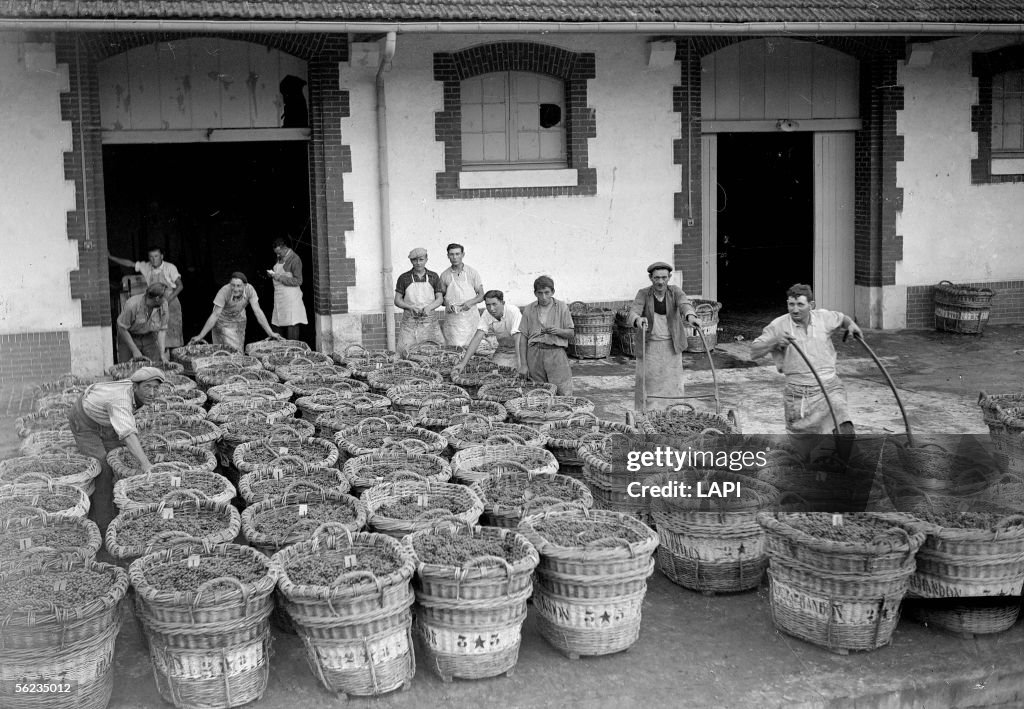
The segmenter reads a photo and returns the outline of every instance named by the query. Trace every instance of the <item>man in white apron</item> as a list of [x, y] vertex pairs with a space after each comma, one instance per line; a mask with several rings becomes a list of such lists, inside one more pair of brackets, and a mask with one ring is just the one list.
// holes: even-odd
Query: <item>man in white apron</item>
[[394, 304], [404, 312], [397, 338], [397, 350], [399, 357], [405, 357], [410, 347], [429, 340], [441, 345], [444, 340], [435, 311], [443, 302], [443, 292], [438, 274], [426, 269], [427, 251], [422, 248], [415, 248], [408, 255], [413, 268], [401, 274], [397, 280]]
[[298, 255], [290, 248], [281, 237], [274, 240], [273, 249], [278, 259], [273, 268], [267, 272], [274, 281], [274, 306], [271, 322], [275, 327], [284, 328], [285, 338], [292, 340], [299, 340], [300, 325], [308, 323], [305, 306], [302, 300], [302, 264]]
[[479, 324], [467, 348], [466, 354], [453, 371], [461, 371], [476, 352], [482, 340], [486, 337], [494, 337], [498, 347], [489, 359], [499, 365], [519, 369], [519, 349], [521, 312], [515, 305], [505, 304], [503, 291], [491, 290], [484, 293], [485, 312], [479, 319]]
[[444, 323], [445, 344], [465, 348], [477, 330], [479, 316], [476, 305], [484, 300], [484, 291], [479, 273], [463, 263], [464, 247], [456, 243], [447, 245], [447, 253], [451, 266], [440, 274], [441, 287], [445, 295], [444, 300], [446, 316]]
[[143, 276], [147, 286], [159, 283], [165, 286], [165, 300], [169, 309], [169, 320], [165, 338], [165, 346], [169, 350], [183, 345], [182, 310], [178, 297], [183, 290], [182, 280], [179, 271], [175, 265], [164, 260], [164, 255], [160, 247], [151, 247], [148, 252], [147, 261], [135, 262], [108, 254], [108, 258], [113, 262], [126, 268], [132, 268]]
[[213, 310], [199, 334], [191, 339], [189, 345], [201, 342], [208, 332], [212, 332], [213, 344], [224, 345], [238, 352], [244, 352], [245, 338], [247, 324], [246, 307], [251, 307], [258, 323], [271, 339], [283, 339], [281, 335], [272, 331], [259, 304], [258, 295], [243, 273], [234, 271], [228, 284], [222, 287], [215, 296]]

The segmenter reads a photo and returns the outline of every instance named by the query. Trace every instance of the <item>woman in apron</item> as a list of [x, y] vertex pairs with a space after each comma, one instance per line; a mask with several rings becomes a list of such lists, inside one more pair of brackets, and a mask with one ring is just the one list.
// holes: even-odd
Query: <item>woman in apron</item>
[[308, 323], [305, 306], [302, 300], [302, 264], [297, 254], [285, 244], [283, 239], [277, 238], [274, 243], [274, 251], [279, 259], [268, 273], [274, 281], [274, 306], [271, 323], [280, 328], [286, 328], [287, 339], [297, 340], [299, 336], [299, 325]]
[[238, 352], [243, 352], [247, 321], [246, 310], [247, 305], [251, 307], [258, 322], [270, 339], [283, 339], [281, 335], [273, 332], [263, 312], [258, 306], [259, 300], [255, 289], [249, 284], [245, 275], [240, 272], [234, 272], [229, 283], [220, 289], [214, 299], [214, 307], [201, 332], [190, 340], [189, 344], [199, 343], [212, 330], [213, 344], [224, 345]]

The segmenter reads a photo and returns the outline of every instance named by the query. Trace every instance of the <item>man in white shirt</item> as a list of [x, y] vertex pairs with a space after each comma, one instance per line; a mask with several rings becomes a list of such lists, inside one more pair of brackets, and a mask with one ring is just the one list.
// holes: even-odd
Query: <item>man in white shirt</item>
[[97, 459], [101, 465], [101, 472], [96, 481], [89, 514], [103, 532], [116, 513], [113, 504], [113, 473], [106, 459], [107, 452], [125, 445], [139, 462], [143, 473], [149, 472], [152, 465], [140, 442], [134, 412], [140, 406], [147, 404], [157, 396], [160, 386], [167, 378], [161, 370], [152, 367], [141, 367], [128, 379], [90, 385], [69, 412], [69, 424], [80, 453]]
[[169, 308], [169, 317], [164, 346], [169, 350], [183, 345], [182, 320], [182, 311], [179, 296], [183, 289], [182, 279], [178, 268], [173, 264], [164, 260], [164, 255], [161, 248], [154, 246], [149, 249], [146, 261], [135, 262], [108, 254], [109, 260], [126, 268], [132, 268], [143, 276], [148, 287], [158, 282], [165, 286], [165, 300]]
[[461, 347], [466, 346], [476, 331], [479, 320], [479, 316], [476, 306], [484, 300], [485, 295], [479, 272], [463, 263], [464, 248], [461, 244], [452, 243], [447, 246], [447, 253], [451, 266], [440, 274], [440, 286], [444, 294], [445, 316], [443, 329], [446, 345]]
[[521, 312], [515, 305], [505, 304], [503, 291], [498, 290], [489, 290], [484, 295], [486, 310], [480, 318], [477, 329], [468, 345], [466, 353], [460, 363], [453, 369], [460, 372], [475, 353], [484, 337], [494, 337], [497, 342], [497, 349], [489, 359], [500, 365], [518, 368], [518, 352], [519, 348]]

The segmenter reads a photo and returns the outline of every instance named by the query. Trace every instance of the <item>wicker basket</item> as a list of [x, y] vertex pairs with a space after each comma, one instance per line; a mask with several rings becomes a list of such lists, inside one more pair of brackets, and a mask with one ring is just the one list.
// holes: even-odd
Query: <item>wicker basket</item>
[[503, 379], [502, 381], [483, 383], [477, 391], [477, 398], [486, 401], [492, 401], [506, 405], [509, 401], [526, 397], [543, 392], [553, 396], [557, 390], [556, 385], [548, 383], [532, 382], [525, 382], [520, 379], [512, 380]]
[[381, 417], [367, 417], [355, 425], [340, 429], [334, 436], [334, 441], [342, 455], [341, 462], [353, 457], [374, 453], [386, 445], [386, 441], [393, 441], [396, 436], [400, 436], [405, 432], [412, 431], [415, 427], [410, 424], [397, 423], [393, 420], [389, 421]]
[[272, 353], [293, 350], [301, 352], [311, 351], [309, 345], [304, 342], [299, 340], [277, 339], [268, 338], [245, 345], [245, 354], [258, 357], [268, 355]]
[[535, 428], [524, 424], [504, 423], [495, 423], [482, 416], [469, 415], [458, 424], [444, 429], [441, 433], [448, 441], [450, 446], [455, 452], [475, 446], [499, 443], [515, 443], [537, 447], [544, 447], [547, 442], [547, 435]]
[[440, 456], [432, 454], [408, 452], [400, 446], [388, 446], [379, 452], [350, 458], [344, 465], [343, 472], [352, 485], [353, 493], [358, 495], [379, 484], [407, 479], [434, 482], [448, 482], [451, 477], [451, 465]]
[[44, 410], [16, 418], [15, 423], [17, 433], [20, 438], [24, 438], [36, 432], [68, 429], [70, 425], [67, 408], [59, 407]]
[[171, 496], [184, 492], [196, 495], [203, 500], [220, 504], [230, 503], [237, 494], [235, 488], [228, 479], [217, 473], [203, 470], [178, 472], [159, 472], [132, 476], [118, 480], [114, 486], [114, 503], [120, 511], [146, 507], [165, 501]]
[[242, 475], [239, 480], [238, 491], [248, 506], [265, 500], [302, 492], [348, 493], [351, 487], [349, 482], [339, 469], [331, 467], [310, 467], [301, 459], [294, 456], [283, 456], [268, 466], [261, 466], [256, 471]]
[[935, 321], [935, 330], [966, 334], [981, 334], [990, 316], [991, 301], [996, 293], [988, 288], [979, 288], [954, 284], [948, 281], [941, 281], [934, 289]]
[[[374, 407], [376, 395], [357, 401], [349, 401], [345, 402], [331, 411], [318, 415], [314, 421], [319, 437], [333, 439], [336, 434], [359, 424], [368, 418], [380, 418], [392, 426], [413, 425], [413, 418], [407, 414], [389, 411], [388, 407]], [[391, 401], [384, 397], [380, 397], [380, 401]]]
[[[477, 494], [465, 486], [443, 482], [401, 480], [396, 482], [379, 484], [365, 491], [361, 498], [368, 508], [368, 523], [371, 529], [399, 539], [412, 532], [430, 528], [437, 519], [454, 518], [474, 526], [483, 512], [483, 504]], [[388, 505], [405, 504], [414, 505], [416, 514], [411, 516], [394, 517]]]
[[[217, 442], [223, 437], [223, 432], [217, 424], [207, 419], [174, 421], [167, 418], [159, 418], [140, 428], [139, 435], [141, 440], [154, 433], [159, 434], [172, 445], [202, 448], [216, 454], [217, 450]], [[170, 415], [177, 415], [177, 412], [166, 412]]]
[[38, 396], [35, 401], [33, 412], [38, 413], [45, 410], [57, 408], [68, 411], [77, 401], [81, 397], [85, 390], [85, 386], [74, 386], [65, 389], [59, 392], [50, 393]]
[[459, 482], [471, 483], [483, 480], [492, 474], [510, 470], [519, 470], [521, 466], [534, 473], [554, 473], [558, 471], [558, 464], [553, 455], [548, 450], [532, 446], [515, 444], [488, 444], [479, 446], [474, 446], [458, 451], [452, 458], [453, 477]]
[[340, 454], [334, 442], [314, 437], [303, 440], [291, 439], [272, 440], [266, 439], [244, 443], [236, 447], [232, 458], [234, 466], [242, 473], [254, 472], [260, 466], [273, 465], [275, 460], [282, 456], [296, 456], [304, 461], [307, 465], [315, 467], [333, 467], [337, 462]]
[[587, 398], [572, 396], [557, 396], [547, 392], [539, 391], [532, 391], [523, 397], [507, 401], [505, 404], [510, 420], [519, 423], [538, 425], [558, 420], [570, 418], [578, 414], [594, 412], [594, 403]]
[[628, 450], [652, 450], [655, 446], [645, 442], [642, 436], [621, 432], [606, 434], [588, 434], [580, 440], [577, 454], [583, 462], [582, 476], [594, 497], [596, 509], [622, 513], [638, 519], [645, 524], [652, 524], [646, 497], [629, 494], [629, 484], [641, 481], [652, 473], [649, 469], [634, 472], [616, 462], [625, 462]]
[[[122, 511], [110, 523], [105, 535], [105, 547], [112, 556], [122, 562], [128, 562], [164, 547], [176, 538], [185, 537], [195, 537], [202, 542], [212, 544], [232, 542], [241, 530], [241, 521], [239, 511], [229, 504], [205, 501], [189, 491], [182, 491], [177, 497], [157, 504]], [[198, 524], [209, 531], [198, 537], [193, 531]], [[145, 531], [128, 534], [130, 530], [140, 529]]]
[[342, 354], [331, 355], [336, 363], [351, 370], [354, 378], [365, 381], [369, 374], [386, 365], [394, 363], [398, 360], [396, 352], [386, 350], [369, 351], [358, 345], [349, 345]]
[[461, 399], [456, 398], [429, 404], [421, 408], [416, 425], [438, 432], [464, 421], [470, 415], [483, 417], [493, 423], [502, 423], [507, 417], [507, 412], [504, 406], [498, 403], [479, 400]]
[[362, 382], [356, 382], [351, 379], [351, 371], [345, 368], [334, 365], [319, 365], [312, 368], [306, 368], [298, 370], [292, 367], [280, 368], [277, 373], [294, 392], [297, 397], [306, 396], [322, 388], [333, 388], [338, 382], [349, 382], [363, 385], [362, 390], [367, 392], [370, 388]]
[[594, 306], [589, 306], [579, 300], [568, 305], [574, 325], [574, 336], [569, 340], [568, 353], [572, 357], [584, 359], [598, 359], [606, 357], [610, 354], [611, 346], [612, 325], [615, 314], [611, 309]]
[[134, 358], [127, 362], [116, 364], [108, 368], [107, 373], [115, 380], [129, 379], [138, 369], [145, 367], [151, 367], [156, 368], [166, 373], [175, 374], [182, 374], [184, 370], [183, 366], [175, 362], [165, 361], [155, 361], [145, 358]]
[[672, 405], [663, 411], [647, 411], [637, 414], [635, 425], [644, 433], [649, 435], [692, 436], [710, 430], [726, 434], [740, 433], [740, 427], [734, 412], [730, 410], [725, 416], [706, 412], [698, 412], [688, 403], [678, 403]]
[[984, 422], [991, 427], [993, 423], [999, 424], [1001, 416], [1001, 409], [1007, 409], [1024, 407], [1024, 392], [1019, 392], [990, 395], [982, 391], [979, 395], [978, 405], [982, 410]]
[[[414, 571], [414, 561], [406, 549], [387, 535], [346, 532], [342, 534], [319, 535], [308, 541], [293, 545], [274, 555], [272, 563], [280, 572], [279, 590], [284, 606], [305, 646], [307, 661], [313, 674], [328, 691], [355, 696], [377, 696], [409, 685], [415, 672], [410, 610], [414, 597], [410, 581]], [[307, 566], [330, 570], [328, 575], [334, 578], [316, 583], [303, 583], [302, 569]]]
[[40, 510], [35, 510], [34, 514], [0, 521], [0, 570], [10, 570], [38, 562], [55, 561], [59, 562], [76, 561], [81, 562], [92, 561], [102, 544], [102, 536], [96, 524], [90, 520], [80, 517], [50, 515]]
[[225, 384], [237, 377], [241, 380], [255, 382], [276, 383], [280, 380], [274, 373], [263, 368], [262, 363], [256, 358], [243, 355], [234, 355], [230, 357], [204, 358], [197, 361], [205, 363], [197, 368], [195, 376], [196, 381], [201, 388], [208, 391], [211, 387]]
[[[988, 483], [989, 471], [982, 461], [969, 456], [950, 453], [938, 444], [920, 443], [916, 445], [896, 445], [900, 466], [884, 466], [885, 480], [890, 489], [910, 487], [929, 494], [951, 494], [962, 495], [980, 492]], [[897, 499], [892, 499], [898, 509]]]
[[[639, 435], [639, 430], [632, 426], [599, 419], [591, 411], [569, 418], [542, 424], [539, 430], [549, 438], [546, 446], [553, 454], [558, 462], [562, 473], [578, 478], [582, 476], [583, 459], [577, 454], [583, 437], [593, 434], [625, 433], [635, 435]], [[572, 472], [566, 472], [565, 467], [573, 468]]]
[[198, 388], [184, 390], [178, 390], [172, 393], [159, 392], [151, 400], [149, 405], [163, 405], [169, 408], [181, 408], [182, 406], [197, 407], [202, 407], [207, 402], [208, 398], [207, 394]]
[[141, 558], [132, 564], [129, 573], [136, 595], [136, 612], [146, 637], [160, 697], [180, 708], [240, 706], [262, 698], [269, 675], [270, 643], [269, 617], [274, 605], [273, 593], [279, 574], [266, 556], [251, 548], [235, 544], [203, 544], [192, 541]]
[[329, 523], [333, 529], [343, 528], [351, 532], [359, 532], [367, 523], [367, 511], [364, 503], [348, 494], [322, 491], [304, 491], [267, 499], [246, 508], [242, 514], [242, 531], [247, 542], [264, 554], [271, 555], [290, 545], [311, 539]]
[[207, 393], [209, 397], [215, 404], [227, 401], [252, 399], [262, 397], [287, 401], [292, 398], [294, 392], [286, 385], [280, 383], [247, 381], [241, 378], [245, 375], [238, 375], [230, 379], [227, 383], [211, 387]]
[[101, 466], [97, 459], [77, 453], [53, 453], [33, 456], [24, 456], [0, 460], [0, 484], [18, 483], [28, 473], [36, 473], [50, 479], [54, 482], [82, 488], [87, 495], [91, 495], [94, 487], [94, 480], [100, 474]]
[[291, 382], [295, 380], [308, 378], [321, 379], [327, 382], [350, 378], [352, 374], [351, 369], [335, 364], [333, 359], [329, 362], [325, 362], [318, 357], [316, 362], [310, 361], [297, 360], [291, 364], [279, 366], [274, 373], [284, 382]]
[[452, 398], [469, 399], [470, 395], [467, 390], [454, 384], [436, 383], [422, 383], [418, 384], [408, 384], [393, 386], [386, 391], [387, 398], [391, 400], [393, 411], [409, 414], [415, 419], [423, 407], [430, 403], [447, 400]]
[[[852, 515], [831, 515], [823, 513], [777, 513], [761, 512], [756, 519], [765, 528], [771, 583], [770, 601], [774, 625], [785, 633], [833, 651], [871, 650], [888, 644], [899, 619], [900, 606], [915, 568], [914, 556], [925, 538], [920, 529], [897, 520], [896, 516], [867, 513]], [[862, 537], [875, 530], [870, 541], [858, 541], [852, 530]]]
[[408, 349], [406, 359], [422, 366], [438, 371], [449, 371], [460, 362], [465, 353], [465, 347], [444, 345], [430, 341], [415, 344]]
[[194, 376], [195, 370], [193, 362], [197, 359], [215, 356], [236, 355], [236, 350], [226, 345], [201, 343], [191, 344], [176, 348], [171, 350], [171, 360], [182, 365], [184, 374], [190, 376]]
[[[152, 464], [167, 463], [180, 470], [201, 470], [212, 471], [216, 469], [217, 463], [215, 455], [208, 450], [196, 447], [178, 446], [171, 445], [157, 434], [152, 434], [143, 441], [143, 448]], [[107, 453], [107, 461], [114, 472], [114, 481], [143, 473], [137, 459], [126, 447], [119, 447]]]
[[[77, 561], [58, 564], [34, 564], [0, 574], [0, 589], [41, 576], [56, 589], [52, 597], [38, 600], [34, 607], [11, 608], [0, 606], [0, 625], [3, 629], [3, 642], [0, 646], [0, 705], [22, 709], [106, 709], [112, 693], [114, 674], [114, 648], [122, 617], [121, 603], [128, 589], [128, 575], [124, 570], [108, 564]], [[16, 683], [52, 683], [57, 678], [74, 679], [73, 691], [68, 693], [16, 694]], [[98, 590], [84, 599], [83, 578]], [[57, 588], [63, 589], [77, 598], [64, 600]]]
[[514, 367], [501, 366], [488, 359], [484, 359], [473, 357], [461, 370], [452, 372], [451, 379], [453, 383], [465, 389], [472, 398], [477, 398], [480, 387], [486, 384], [509, 383], [515, 383], [521, 381], [518, 371]]
[[260, 356], [261, 360], [267, 368], [272, 370], [280, 376], [279, 370], [283, 369], [288, 373], [293, 373], [296, 368], [309, 368], [320, 366], [334, 365], [334, 361], [329, 354], [313, 351], [298, 352], [292, 349]]
[[[522, 624], [527, 614], [527, 600], [532, 592], [531, 574], [540, 561], [537, 552], [524, 536], [511, 530], [469, 526], [444, 522], [435, 528], [414, 533], [405, 538], [402, 543], [417, 560], [416, 626], [429, 665], [445, 683], [455, 678], [479, 679], [505, 674], [510, 677], [518, 660]], [[455, 553], [462, 547], [462, 554], [471, 557], [460, 563], [430, 563], [430, 549], [443, 544]], [[480, 555], [474, 550], [486, 543], [501, 551], [501, 555]]]
[[85, 518], [90, 508], [90, 498], [81, 487], [58, 482], [42, 474], [28, 473], [18, 477], [16, 483], [0, 485], [0, 521], [27, 515], [32, 516], [37, 509], [54, 517]]
[[704, 354], [705, 350], [704, 341], [710, 351], [717, 346], [717, 336], [719, 321], [719, 312], [723, 306], [720, 302], [691, 298], [690, 302], [695, 307], [695, 314], [700, 322], [700, 330], [704, 336], [703, 342], [696, 327], [686, 325], [685, 329], [687, 333], [687, 345], [684, 351]]
[[337, 406], [356, 399], [362, 401], [367, 399], [375, 404], [375, 408], [384, 408], [385, 399], [390, 406], [390, 400], [378, 394], [369, 394], [364, 383], [350, 379], [346, 379], [334, 383], [326, 387], [322, 387], [305, 396], [299, 397], [295, 402], [303, 418], [314, 420], [321, 414], [334, 410]]
[[1020, 614], [1021, 607], [1020, 600], [1014, 599], [994, 598], [941, 599], [907, 599], [904, 603], [904, 610], [908, 616], [924, 624], [961, 635], [993, 634], [1008, 630], [1015, 624]]
[[[676, 584], [701, 592], [735, 592], [757, 588], [768, 565], [764, 531], [757, 521], [757, 513], [778, 504], [779, 491], [748, 476], [717, 470], [689, 470], [684, 472], [659, 474], [645, 479], [643, 485], [660, 490], [660, 495], [649, 497], [649, 508], [661, 541], [657, 554], [658, 565], [663, 574]], [[726, 486], [734, 486], [734, 495], [730, 497]], [[724, 496], [710, 497], [724, 491]]]
[[994, 421], [987, 421], [993, 446], [995, 450], [995, 458], [999, 467], [1002, 472], [1019, 476], [1024, 475], [1024, 405], [1004, 408], [996, 407], [994, 413], [998, 418]]
[[70, 428], [59, 430], [47, 430], [35, 432], [22, 439], [18, 449], [20, 454], [32, 456], [51, 454], [70, 454], [77, 451], [77, 442]]
[[429, 368], [405, 361], [399, 361], [392, 364], [386, 365], [368, 374], [366, 381], [374, 392], [384, 394], [392, 387], [402, 385], [425, 384], [435, 383], [439, 384], [443, 382], [443, 376]]
[[[518, 529], [536, 548], [542, 558], [535, 574], [534, 606], [540, 633], [548, 643], [573, 660], [581, 656], [610, 654], [628, 649], [638, 638], [647, 579], [653, 573], [654, 563], [652, 555], [660, 540], [654, 531], [634, 518], [612, 511], [574, 509], [570, 510], [553, 510], [524, 518]], [[553, 529], [580, 528], [571, 545], [561, 545], [562, 538], [553, 536]]]
[[136, 425], [143, 429], [153, 426], [158, 433], [161, 429], [172, 430], [175, 424], [180, 425], [208, 419], [208, 412], [202, 407], [184, 403], [180, 404], [168, 405], [164, 403], [157, 403], [144, 405], [135, 411]]
[[314, 425], [308, 421], [295, 419], [280, 419], [272, 423], [267, 423], [266, 418], [257, 412], [250, 412], [220, 425], [223, 435], [218, 444], [218, 453], [222, 466], [233, 465], [234, 450], [241, 444], [252, 441], [270, 439], [271, 447], [275, 447], [275, 442], [283, 442], [286, 446], [291, 441], [301, 442], [313, 436], [316, 432]]
[[216, 404], [209, 409], [208, 419], [218, 424], [226, 423], [236, 417], [245, 415], [251, 412], [256, 412], [262, 415], [269, 424], [280, 420], [294, 417], [297, 411], [296, 405], [286, 400], [259, 396], [247, 399], [234, 399]]
[[506, 463], [507, 471], [495, 473], [470, 485], [484, 503], [484, 523], [495, 527], [516, 528], [523, 517], [533, 514], [538, 514], [550, 508], [567, 508], [572, 505], [588, 509], [594, 506], [593, 496], [583, 483], [573, 478], [555, 473], [535, 473], [518, 464]]

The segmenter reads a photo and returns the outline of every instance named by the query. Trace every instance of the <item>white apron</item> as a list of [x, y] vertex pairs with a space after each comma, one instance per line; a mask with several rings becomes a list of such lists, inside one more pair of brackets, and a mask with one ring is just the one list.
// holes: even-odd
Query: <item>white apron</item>
[[[274, 307], [270, 324], [281, 327], [308, 323], [302, 297], [301, 287], [284, 285], [278, 280], [274, 280]], [[284, 268], [282, 263], [276, 263], [273, 270], [275, 274], [290, 275]]]
[[[444, 325], [446, 344], [453, 346], [466, 347], [473, 336], [479, 323], [479, 314], [475, 307], [470, 307], [467, 311], [455, 313], [446, 313]], [[461, 275], [454, 275], [448, 286], [445, 296], [446, 305], [461, 305], [476, 296], [476, 292], [469, 280], [468, 275], [464, 269]]]

